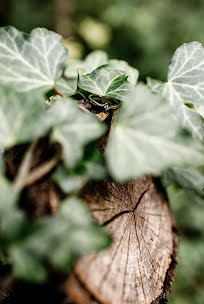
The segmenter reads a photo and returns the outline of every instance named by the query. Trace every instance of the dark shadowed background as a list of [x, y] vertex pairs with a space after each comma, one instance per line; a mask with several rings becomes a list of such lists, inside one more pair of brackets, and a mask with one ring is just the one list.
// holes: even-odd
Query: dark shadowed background
[[[21, 30], [28, 32], [35, 27], [46, 27], [59, 33], [65, 38], [65, 42], [69, 49], [70, 57], [80, 59], [92, 50], [101, 49], [106, 50], [110, 57], [127, 60], [132, 65], [139, 69], [142, 81], [148, 76], [166, 80], [168, 64], [175, 49], [183, 43], [197, 40], [204, 44], [204, 0], [123, 0], [21, 0], [1, 0], [0, 7], [0, 26], [11, 24]], [[170, 303], [175, 304], [204, 304], [204, 206], [192, 204], [188, 201], [184, 203], [176, 197], [172, 206], [177, 222], [181, 237], [180, 257], [177, 272]]]

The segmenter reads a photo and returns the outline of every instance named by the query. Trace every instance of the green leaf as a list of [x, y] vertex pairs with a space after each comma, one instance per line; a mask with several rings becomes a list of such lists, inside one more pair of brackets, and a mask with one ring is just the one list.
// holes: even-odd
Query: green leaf
[[[195, 205], [199, 206], [200, 205], [203, 209], [204, 199], [198, 195], [195, 191], [188, 189], [184, 189], [174, 184], [173, 184], [167, 188], [167, 192], [169, 200], [175, 211], [179, 209], [181, 209], [182, 205], [185, 205], [186, 209], [185, 216], [183, 211], [181, 215], [182, 216], [184, 221], [186, 221], [187, 216], [189, 218], [193, 217], [194, 214], [196, 209], [195, 210]], [[199, 215], [200, 213], [200, 224], [203, 223], [203, 214], [200, 209]], [[192, 222], [192, 227], [194, 224], [194, 219]], [[196, 227], [196, 222], [195, 225]]]
[[7, 242], [16, 238], [20, 231], [24, 222], [24, 215], [22, 211], [17, 207], [16, 203], [18, 198], [18, 194], [10, 183], [7, 179], [0, 175], [0, 241]]
[[[103, 249], [109, 246], [111, 242], [111, 238], [104, 228], [99, 226], [92, 218], [85, 204], [76, 198], [66, 199], [66, 200], [60, 204], [60, 208], [55, 216], [42, 218], [38, 219], [34, 224], [33, 232], [28, 235], [22, 240], [12, 246], [10, 250], [14, 265], [15, 274], [23, 278], [37, 281], [44, 278], [46, 269], [45, 265], [50, 263], [59, 269], [65, 271], [69, 271], [72, 267], [75, 260], [83, 254], [90, 252], [95, 252]], [[24, 259], [28, 267], [22, 266], [22, 262]], [[35, 271], [35, 266], [39, 271], [39, 276]]]
[[182, 125], [184, 127], [190, 131], [193, 135], [201, 140], [203, 140], [204, 138], [204, 125], [203, 120], [199, 113], [193, 109], [186, 106], [186, 105], [183, 104], [174, 109], [177, 115], [177, 117]]
[[40, 283], [46, 280], [48, 275], [48, 274], [42, 262], [34, 255], [30, 252], [14, 246], [11, 251], [11, 259], [13, 267], [13, 274], [16, 278], [30, 282]]
[[13, 27], [6, 27], [0, 28], [0, 81], [13, 87], [18, 91], [25, 91], [42, 88], [44, 91], [53, 88], [56, 81], [61, 77], [67, 57], [67, 48], [63, 45], [61, 36], [44, 28], [38, 28], [33, 30], [30, 35], [20, 32]]
[[170, 100], [176, 98], [182, 102], [187, 103], [204, 104], [204, 50], [202, 46], [199, 42], [193, 42], [189, 43], [186, 43], [177, 49], [171, 61], [169, 68], [168, 77], [168, 81], [165, 86], [165, 91], [168, 91], [167, 95], [168, 95]]
[[94, 70], [102, 66], [107, 64], [108, 62], [108, 58], [107, 54], [104, 51], [98, 50], [91, 52], [85, 59], [83, 63], [83, 67], [85, 70], [85, 75], [88, 74], [92, 73]]
[[84, 60], [85, 61], [75, 60], [71, 60], [66, 64], [65, 75], [68, 79], [71, 78], [77, 78], [78, 76], [78, 70], [83, 70], [83, 74], [85, 75], [90, 73], [92, 72], [99, 67], [108, 64], [108, 58], [107, 54], [103, 51], [98, 50], [90, 53]]
[[168, 186], [175, 182], [185, 189], [193, 190], [197, 192], [198, 195], [203, 196], [204, 196], [204, 191], [203, 193], [204, 185], [204, 173], [201, 169], [197, 168], [190, 167], [188, 168], [177, 168], [173, 167], [165, 172], [163, 177], [168, 183], [166, 181], [166, 185]]
[[90, 74], [83, 76], [80, 77], [80, 80], [78, 84], [78, 87], [88, 92], [95, 94], [99, 96], [104, 96], [108, 98], [115, 98], [119, 100], [121, 100], [123, 96], [127, 94], [132, 88], [132, 86], [127, 80], [128, 76], [123, 72], [125, 71], [115, 70], [111, 69], [107, 67], [100, 67], [94, 71]]
[[83, 61], [79, 60], [69, 60], [66, 64], [66, 65], [65, 69], [64, 74], [67, 79], [71, 79], [73, 78], [77, 79], [78, 77], [78, 73], [79, 75], [78, 71], [79, 69], [83, 69]]
[[152, 77], [147, 77], [147, 84], [149, 88], [150, 88], [153, 93], [159, 93], [161, 89], [162, 88], [163, 82], [159, 80], [151, 78]]
[[139, 71], [135, 68], [131, 67], [126, 61], [120, 60], [116, 60], [114, 59], [109, 61], [108, 65], [110, 68], [120, 70], [126, 72], [128, 76], [128, 80], [131, 84], [135, 86], [138, 80], [139, 75]]
[[79, 161], [83, 154], [83, 149], [85, 145], [94, 140], [98, 138], [104, 133], [105, 129], [103, 124], [97, 120], [97, 118], [92, 114], [86, 113], [79, 109], [77, 105], [76, 101], [66, 98], [58, 98], [58, 100], [54, 103], [53, 107], [49, 110], [49, 114], [52, 118], [54, 126], [53, 131], [51, 136], [53, 141], [56, 141], [62, 144], [65, 165], [69, 168], [74, 167], [77, 161]]
[[124, 101], [111, 131], [106, 153], [107, 160], [112, 174], [117, 180], [125, 180], [138, 177], [147, 174], [152, 174], [156, 175], [160, 174], [162, 170], [170, 166], [175, 165], [181, 166], [184, 165], [202, 164], [204, 160], [204, 148], [200, 143], [190, 137], [180, 134], [180, 129], [172, 113], [171, 108], [159, 95], [154, 94], [145, 86], [139, 85]]
[[62, 78], [56, 82], [56, 87], [65, 97], [69, 97], [75, 94], [77, 89], [77, 78], [69, 79], [67, 80]]
[[191, 43], [185, 44], [176, 50], [169, 67], [168, 78], [168, 82], [163, 85], [163, 95], [167, 98], [174, 109], [176, 115], [178, 119], [182, 124], [186, 128], [195, 136], [202, 140], [203, 140], [204, 136], [204, 128], [202, 119], [198, 112], [185, 106], [185, 103], [202, 104], [204, 103], [204, 87], [203, 83], [204, 77], [204, 50], [201, 44], [197, 42], [193, 42]]
[[[103, 160], [102, 156], [99, 152], [94, 150], [93, 152], [88, 159], [85, 159], [78, 164], [73, 170], [68, 170], [63, 166], [58, 167], [53, 177], [55, 181], [60, 187], [63, 191], [65, 193], [70, 193], [78, 191], [89, 181], [92, 180], [98, 180], [106, 178], [106, 169]], [[90, 146], [88, 146], [86, 150], [90, 150]]]
[[44, 105], [42, 98], [37, 92], [27, 93], [17, 93], [12, 90], [8, 88], [0, 88], [0, 97], [1, 95], [0, 104], [0, 148], [8, 148], [14, 145], [19, 144], [25, 142], [29, 142], [33, 139], [44, 134], [49, 128], [51, 123]]

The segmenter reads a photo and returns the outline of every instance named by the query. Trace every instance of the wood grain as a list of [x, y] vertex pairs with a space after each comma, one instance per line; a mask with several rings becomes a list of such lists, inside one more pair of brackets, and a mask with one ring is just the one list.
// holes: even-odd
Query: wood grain
[[[111, 248], [98, 254], [88, 255], [80, 259], [75, 268], [75, 276], [92, 297], [100, 303], [107, 304], [136, 304], [165, 303], [167, 293], [164, 289], [168, 286], [169, 290], [171, 283], [166, 285], [167, 274], [172, 265], [173, 254], [175, 256], [174, 239], [175, 235], [173, 231], [174, 223], [173, 218], [164, 194], [156, 185], [151, 177], [145, 177], [137, 181], [132, 181], [125, 184], [117, 184], [109, 181], [89, 184], [83, 191], [81, 195], [86, 201], [94, 217], [98, 220], [100, 224], [106, 226], [112, 235], [114, 240]], [[81, 302], [77, 301], [76, 297], [72, 296], [73, 300], [77, 303], [87, 304], [92, 303], [91, 297], [87, 298], [87, 294], [85, 299]], [[67, 288], [70, 290], [70, 283]]]

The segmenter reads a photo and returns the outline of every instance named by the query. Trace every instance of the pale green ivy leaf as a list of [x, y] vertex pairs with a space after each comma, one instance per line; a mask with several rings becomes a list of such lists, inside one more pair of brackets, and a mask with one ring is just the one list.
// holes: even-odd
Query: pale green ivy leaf
[[1, 241], [6, 242], [8, 242], [14, 239], [18, 234], [25, 220], [23, 212], [17, 206], [18, 193], [17, 193], [12, 185], [4, 176], [0, 175], [0, 187], [1, 185], [0, 192], [0, 243]]
[[85, 70], [85, 75], [88, 74], [92, 73], [97, 68], [107, 64], [108, 62], [108, 56], [105, 52], [100, 50], [97, 50], [92, 52], [85, 58], [84, 62], [83, 67]]
[[20, 32], [12, 26], [0, 28], [0, 81], [5, 84], [10, 85], [18, 91], [28, 91], [34, 89], [43, 89], [44, 91], [53, 88], [56, 81], [61, 77], [65, 64], [68, 55], [66, 47], [63, 44], [61, 36], [44, 28], [38, 28], [33, 30], [30, 35]]
[[31, 93], [17, 93], [9, 88], [0, 88], [0, 149], [9, 148], [15, 145], [20, 143], [29, 142], [39, 136], [45, 134], [48, 130], [50, 126], [51, 122], [48, 116], [41, 96], [36, 91]]
[[[81, 60], [74, 60], [68, 61], [67, 65], [66, 63], [65, 75], [68, 79], [71, 78], [77, 78], [78, 76], [78, 74], [84, 74], [84, 75], [88, 74], [92, 72], [99, 67], [107, 64], [108, 62], [108, 57], [106, 53], [103, 51], [98, 50], [91, 52], [83, 61]], [[81, 73], [79, 73], [79, 70], [84, 71]]]
[[204, 50], [201, 44], [197, 42], [190, 43], [184, 44], [176, 50], [169, 67], [168, 78], [168, 82], [165, 83], [162, 88], [163, 94], [169, 101], [173, 108], [177, 117], [184, 127], [191, 131], [193, 135], [197, 137], [202, 141], [204, 137], [204, 128], [202, 119], [198, 112], [193, 109], [189, 109], [184, 103], [191, 103], [196, 105], [204, 103]]
[[172, 59], [169, 67], [168, 76], [168, 81], [165, 85], [164, 90], [168, 90], [167, 94], [170, 100], [175, 99], [175, 98], [185, 103], [204, 104], [204, 49], [199, 42], [193, 42], [189, 43], [186, 43], [177, 49]]
[[147, 84], [149, 88], [150, 88], [153, 93], [159, 93], [163, 84], [163, 82], [159, 80], [151, 78], [152, 77], [147, 77]]
[[204, 159], [204, 149], [203, 145], [185, 134], [185, 136], [180, 134], [180, 129], [172, 113], [171, 108], [159, 95], [151, 93], [149, 89], [142, 85], [138, 85], [133, 92], [129, 96], [125, 98], [121, 108], [111, 131], [106, 153], [107, 160], [112, 174], [117, 180], [125, 180], [149, 174], [159, 175], [164, 169], [174, 165], [178, 166], [195, 164], [199, 165], [203, 163]]
[[69, 97], [75, 94], [77, 89], [77, 78], [70, 79], [66, 79], [62, 78], [56, 82], [56, 87], [65, 97]]
[[109, 61], [108, 65], [110, 68], [120, 70], [126, 72], [128, 76], [128, 80], [131, 84], [135, 86], [138, 80], [139, 75], [139, 71], [135, 68], [131, 67], [126, 61], [113, 59]]
[[74, 167], [77, 161], [79, 161], [83, 154], [83, 149], [85, 145], [94, 140], [98, 138], [104, 133], [105, 129], [103, 124], [96, 119], [93, 114], [86, 113], [79, 109], [75, 100], [70, 99], [66, 98], [59, 98], [55, 102], [52, 107], [49, 111], [49, 114], [52, 119], [54, 127], [51, 136], [53, 141], [56, 141], [62, 144], [63, 150], [63, 156], [65, 165], [69, 168]]
[[101, 156], [98, 151], [94, 153], [93, 154], [89, 159], [84, 160], [73, 170], [68, 170], [63, 166], [58, 167], [56, 171], [53, 176], [53, 177], [55, 181], [60, 187], [63, 191], [65, 193], [70, 193], [78, 191], [89, 181], [92, 180], [101, 180], [106, 178], [107, 176], [106, 168], [104, 166]]
[[204, 196], [204, 191], [203, 193], [204, 185], [204, 171], [198, 168], [189, 167], [187, 168], [182, 168], [172, 167], [172, 168], [164, 172], [163, 177], [165, 187], [166, 186], [168, 186], [175, 182], [185, 189], [193, 190], [197, 192], [198, 195], [203, 196]]
[[81, 76], [78, 85], [78, 87], [88, 92], [95, 94], [99, 96], [104, 96], [108, 98], [114, 98], [120, 100], [130, 91], [131, 91], [133, 87], [127, 80], [128, 76], [123, 72], [125, 71], [115, 70], [111, 69], [107, 67], [100, 67], [91, 73], [87, 75]]
[[[20, 240], [13, 245], [10, 249], [10, 254], [13, 259], [14, 273], [17, 277], [38, 282], [44, 280], [46, 276], [46, 267], [44, 261], [50, 263], [59, 269], [66, 272], [70, 270], [75, 260], [83, 254], [90, 252], [95, 252], [103, 249], [109, 246], [111, 242], [111, 238], [104, 228], [99, 226], [93, 219], [84, 203], [76, 198], [71, 198], [61, 202], [60, 207], [55, 216], [51, 217], [45, 217], [36, 221], [35, 222], [31, 234], [25, 235], [24, 239]], [[25, 259], [27, 267], [22, 267], [23, 259]], [[39, 274], [35, 272], [35, 267], [39, 270]]]

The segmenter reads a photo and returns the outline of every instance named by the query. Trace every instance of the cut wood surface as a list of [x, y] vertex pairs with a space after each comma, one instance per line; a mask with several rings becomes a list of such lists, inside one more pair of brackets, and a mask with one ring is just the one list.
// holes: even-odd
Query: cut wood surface
[[68, 279], [65, 288], [74, 303], [85, 304], [95, 303], [112, 304], [134, 304], [167, 303], [177, 258], [178, 238], [174, 231], [174, 221], [163, 191], [157, 186], [151, 177], [145, 177], [137, 181], [132, 181], [125, 184], [117, 184], [113, 182], [109, 182], [91, 183], [84, 189], [81, 196], [85, 199], [94, 217], [98, 220], [100, 224], [106, 226], [112, 235], [114, 240], [111, 248], [98, 254], [90, 255], [84, 257], [80, 259], [75, 268], [74, 274]]

